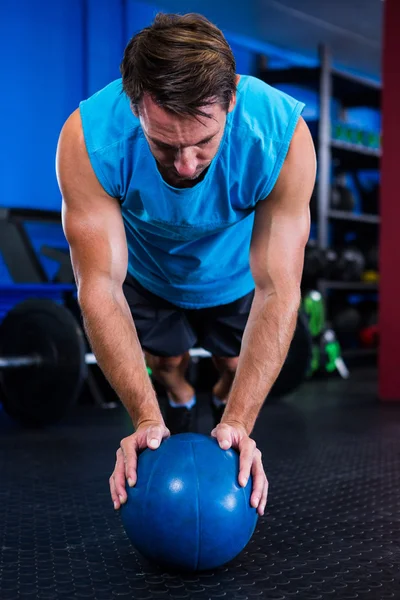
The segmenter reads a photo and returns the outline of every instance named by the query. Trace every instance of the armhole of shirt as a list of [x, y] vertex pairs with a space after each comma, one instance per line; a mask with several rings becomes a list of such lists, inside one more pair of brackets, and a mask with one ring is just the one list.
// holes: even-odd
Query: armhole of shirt
[[100, 184], [106, 192], [106, 193], [112, 197], [117, 197], [111, 183], [107, 177], [102, 167], [101, 160], [100, 161], [96, 150], [92, 150], [93, 143], [89, 133], [90, 128], [86, 128], [86, 118], [84, 102], [81, 102], [79, 106], [80, 113], [83, 133], [84, 138], [89, 159], [94, 172]]
[[274, 167], [271, 175], [258, 200], [264, 200], [270, 193], [275, 185], [288, 152], [292, 138], [300, 116], [305, 106], [302, 102], [297, 102], [290, 118], [283, 141], [278, 152]]

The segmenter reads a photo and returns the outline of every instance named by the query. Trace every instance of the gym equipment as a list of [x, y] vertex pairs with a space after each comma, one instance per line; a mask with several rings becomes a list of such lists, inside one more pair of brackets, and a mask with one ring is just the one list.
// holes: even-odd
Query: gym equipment
[[[7, 315], [0, 326], [0, 401], [9, 416], [27, 426], [47, 426], [61, 419], [78, 398], [87, 375], [87, 365], [98, 364], [93, 353], [85, 353], [85, 340], [82, 330], [72, 313], [62, 305], [48, 299], [35, 298], [26, 300], [16, 305]], [[200, 348], [190, 350], [192, 356], [210, 356], [207, 352]], [[147, 371], [151, 377], [151, 369], [147, 366]]]
[[349, 376], [349, 372], [345, 363], [341, 355], [341, 348], [335, 333], [332, 329], [327, 329], [321, 337], [320, 346], [321, 351], [320, 358], [320, 365], [326, 373], [332, 373], [337, 370], [343, 379], [347, 379]]
[[128, 537], [134, 546], [145, 558], [170, 568], [188, 571], [199, 571], [219, 567], [236, 557], [248, 543], [254, 531], [257, 521], [257, 512], [250, 504], [252, 485], [251, 476], [245, 488], [238, 485], [239, 455], [234, 449], [222, 450], [214, 438], [199, 434], [178, 434], [166, 439], [156, 451], [147, 449], [138, 457], [137, 484], [132, 488], [127, 487], [128, 501], [121, 507], [121, 519]]
[[360, 341], [363, 347], [371, 349], [379, 347], [379, 335], [378, 314], [377, 303], [373, 301], [366, 301], [360, 303], [359, 307], [361, 315], [362, 322], [359, 334]]
[[355, 306], [346, 306], [339, 309], [332, 317], [332, 326], [337, 336], [340, 343], [346, 348], [356, 346], [358, 341], [359, 333], [362, 324], [362, 320], [360, 312]]
[[[87, 376], [87, 365], [98, 364], [93, 353], [85, 353], [85, 338], [77, 321], [67, 308], [48, 299], [29, 299], [15, 306], [8, 314], [0, 326], [0, 399], [6, 412], [12, 417], [25, 425], [36, 426], [48, 425], [61, 419], [79, 396], [84, 382]], [[305, 378], [311, 354], [311, 344], [307, 326], [303, 316], [299, 320], [287, 359], [277, 380], [271, 391], [270, 396], [281, 396], [295, 389]], [[188, 352], [194, 360], [211, 357], [210, 353], [202, 348], [193, 348]], [[147, 367], [150, 377], [152, 371]]]
[[72, 314], [64, 307], [48, 299], [29, 299], [17, 305], [8, 314], [0, 326], [0, 353], [6, 357], [0, 359], [0, 398], [5, 410], [10, 416], [26, 425], [45, 425], [55, 422], [61, 418], [78, 397], [86, 374], [84, 338], [80, 328]]
[[332, 125], [332, 138], [349, 144], [378, 150], [381, 145], [381, 135], [379, 132], [360, 129], [350, 124], [343, 122], [334, 122]]
[[362, 280], [364, 283], [371, 284], [377, 284], [379, 281], [379, 273], [375, 271], [371, 270], [366, 270], [362, 275]]
[[304, 296], [302, 304], [304, 311], [308, 318], [308, 326], [310, 334], [313, 338], [321, 334], [325, 326], [325, 307], [322, 295], [318, 290], [312, 290]]
[[339, 254], [335, 269], [338, 279], [351, 282], [360, 281], [362, 278], [363, 273], [365, 269], [365, 258], [361, 250], [354, 246], [346, 246]]
[[363, 347], [371, 349], [374, 348], [378, 348], [379, 344], [379, 328], [377, 322], [375, 324], [365, 327], [360, 330], [360, 340]]
[[303, 274], [302, 279], [302, 287], [306, 289], [313, 289], [316, 287], [318, 279], [323, 278], [326, 264], [325, 252], [320, 248], [315, 240], [309, 240], [305, 249]]
[[325, 266], [324, 271], [323, 278], [327, 280], [334, 280], [336, 276], [337, 271], [338, 257], [336, 250], [332, 248], [328, 248], [325, 252]]
[[348, 378], [349, 372], [342, 358], [340, 345], [333, 330], [326, 328], [325, 311], [325, 304], [322, 296], [320, 292], [314, 290], [306, 294], [302, 302], [302, 307], [308, 319], [308, 326], [311, 338], [312, 345], [311, 350], [311, 357], [308, 368], [307, 377], [309, 378], [316, 374], [324, 374], [331, 373], [337, 370], [343, 378]]
[[353, 212], [355, 208], [355, 198], [352, 191], [344, 185], [340, 184], [336, 184], [331, 188], [330, 205], [332, 210], [337, 210], [342, 211]]

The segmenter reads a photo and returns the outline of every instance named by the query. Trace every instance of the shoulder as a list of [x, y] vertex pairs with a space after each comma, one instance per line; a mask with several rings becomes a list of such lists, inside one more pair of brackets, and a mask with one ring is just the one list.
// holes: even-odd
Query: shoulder
[[82, 128], [87, 148], [89, 154], [99, 151], [114, 145], [122, 143], [131, 135], [140, 128], [139, 121], [134, 115], [131, 109], [130, 102], [123, 89], [121, 79], [117, 79], [98, 91], [88, 98], [82, 101], [79, 105], [79, 110], [82, 124]]
[[289, 138], [293, 134], [299, 117], [305, 105], [293, 97], [269, 85], [265, 82], [253, 76], [241, 76], [238, 86], [236, 113], [235, 118], [237, 126], [246, 128], [258, 135], [274, 139], [279, 142], [285, 142], [289, 131]]

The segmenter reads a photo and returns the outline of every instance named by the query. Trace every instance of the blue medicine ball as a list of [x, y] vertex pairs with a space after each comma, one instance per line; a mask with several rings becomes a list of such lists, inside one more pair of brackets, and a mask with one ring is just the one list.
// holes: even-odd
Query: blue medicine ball
[[252, 481], [251, 477], [244, 489], [238, 484], [239, 456], [235, 450], [222, 450], [214, 438], [198, 434], [177, 434], [165, 440], [157, 450], [147, 449], [139, 455], [136, 485], [132, 489], [127, 486], [128, 500], [121, 510], [122, 521], [126, 532], [134, 547], [146, 558], [168, 567], [191, 571], [211, 569], [220, 566], [237, 556], [250, 540], [257, 522], [257, 512], [250, 504]]

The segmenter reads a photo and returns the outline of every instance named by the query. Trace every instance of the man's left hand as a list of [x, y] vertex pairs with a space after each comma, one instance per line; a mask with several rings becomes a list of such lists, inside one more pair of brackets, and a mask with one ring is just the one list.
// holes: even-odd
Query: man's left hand
[[240, 456], [240, 465], [238, 481], [240, 486], [245, 487], [251, 473], [253, 480], [253, 488], [251, 498], [251, 505], [256, 508], [259, 515], [263, 516], [267, 500], [268, 488], [268, 481], [265, 474], [262, 462], [262, 456], [260, 451], [256, 446], [255, 441], [248, 436], [246, 430], [241, 424], [233, 422], [224, 422], [219, 424], [212, 430], [211, 436], [216, 438], [221, 448], [227, 450], [231, 447], [239, 452]]

